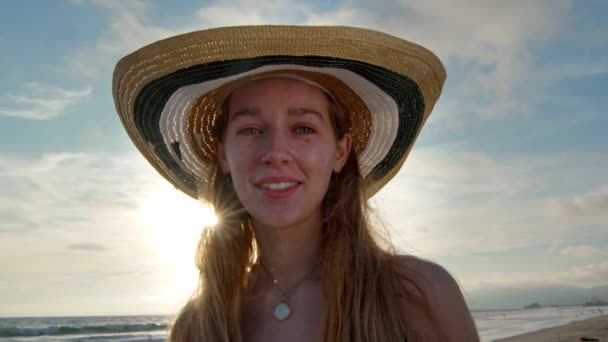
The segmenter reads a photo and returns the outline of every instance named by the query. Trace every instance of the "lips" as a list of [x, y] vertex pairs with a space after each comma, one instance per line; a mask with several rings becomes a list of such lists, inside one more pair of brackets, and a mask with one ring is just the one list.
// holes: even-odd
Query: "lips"
[[263, 192], [267, 196], [273, 198], [282, 198], [286, 197], [290, 195], [294, 192], [301, 186], [302, 182], [296, 179], [289, 177], [265, 177], [256, 182], [255, 186]]
[[261, 185], [261, 187], [265, 189], [276, 190], [285, 190], [295, 186], [299, 184], [296, 182], [281, 182], [279, 183], [266, 183]]

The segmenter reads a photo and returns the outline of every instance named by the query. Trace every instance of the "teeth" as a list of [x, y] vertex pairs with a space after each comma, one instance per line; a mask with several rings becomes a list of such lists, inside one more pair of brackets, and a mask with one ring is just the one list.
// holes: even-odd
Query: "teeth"
[[283, 190], [292, 187], [296, 186], [298, 184], [295, 182], [282, 182], [280, 183], [270, 183], [262, 184], [262, 187], [265, 188], [273, 190]]

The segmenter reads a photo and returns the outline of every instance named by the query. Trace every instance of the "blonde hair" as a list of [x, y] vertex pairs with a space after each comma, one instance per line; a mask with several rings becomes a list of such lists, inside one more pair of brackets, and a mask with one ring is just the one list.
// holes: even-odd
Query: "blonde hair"
[[[372, 234], [368, 215], [369, 211], [364, 194], [365, 183], [359, 169], [356, 155], [353, 148], [341, 172], [333, 176], [323, 204], [322, 272], [321, 277], [327, 310], [323, 341], [409, 341], [408, 330], [403, 305], [398, 303], [398, 298], [403, 298], [403, 279], [395, 269], [395, 256], [392, 248], [382, 249]], [[225, 176], [216, 163], [212, 185], [207, 190], [220, 220], [215, 226], [204, 230], [197, 250], [197, 264], [200, 274], [198, 290], [180, 312], [171, 329], [169, 341], [241, 341], [242, 304], [247, 286], [248, 272], [256, 261], [256, 246], [253, 232], [248, 215]], [[349, 130], [350, 122], [340, 103], [328, 96], [330, 103], [330, 114], [336, 137], [340, 140]], [[226, 114], [218, 119], [214, 135], [221, 141], [228, 122]], [[222, 113], [228, 113], [229, 98], [224, 105]]]

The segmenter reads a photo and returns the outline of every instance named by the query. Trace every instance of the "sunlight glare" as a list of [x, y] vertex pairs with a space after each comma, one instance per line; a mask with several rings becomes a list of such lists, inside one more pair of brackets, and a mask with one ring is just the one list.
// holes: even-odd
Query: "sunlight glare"
[[172, 286], [167, 291], [167, 297], [179, 300], [192, 293], [198, 279], [198, 271], [195, 267], [195, 258], [196, 248], [202, 232], [204, 228], [218, 222], [211, 205], [193, 199], [179, 191], [169, 185], [162, 184], [151, 189], [139, 204], [135, 219], [145, 227], [145, 238], [154, 254], [154, 258], [159, 264], [159, 271], [166, 275], [167, 279], [171, 279]]
[[168, 185], [162, 185], [150, 191], [140, 204], [139, 218], [146, 227], [153, 229], [159, 244], [159, 252], [179, 257], [185, 253], [192, 254], [186, 251], [195, 248], [203, 228], [216, 223], [217, 219], [211, 206], [191, 198]]

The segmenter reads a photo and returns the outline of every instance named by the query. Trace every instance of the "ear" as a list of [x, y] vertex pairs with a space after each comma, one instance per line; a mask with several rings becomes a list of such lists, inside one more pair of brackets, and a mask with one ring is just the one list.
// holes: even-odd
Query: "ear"
[[214, 147], [217, 159], [220, 167], [225, 174], [229, 174], [230, 172], [229, 165], [227, 161], [225, 150], [225, 146], [220, 142], [216, 141]]
[[335, 164], [333, 168], [334, 172], [339, 173], [343, 167], [347, 160], [351, 150], [352, 144], [352, 137], [351, 133], [345, 133], [341, 140], [337, 140], [336, 151], [336, 159]]

